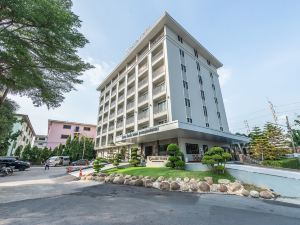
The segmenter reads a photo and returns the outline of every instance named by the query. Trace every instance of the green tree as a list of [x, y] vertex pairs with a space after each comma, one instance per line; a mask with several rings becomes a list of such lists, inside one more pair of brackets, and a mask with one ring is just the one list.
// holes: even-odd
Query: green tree
[[32, 153], [30, 144], [29, 144], [25, 146], [21, 153], [21, 159], [25, 161], [31, 161], [31, 159]]
[[[84, 154], [83, 157], [85, 159], [91, 160], [91, 159], [95, 158], [94, 143], [93, 139], [85, 137], [81, 137], [80, 140], [80, 145], [81, 153], [80, 151], [80, 156], [81, 158], [83, 153]], [[84, 151], [82, 150], [85, 149]]]
[[1, 14], [0, 19], [0, 44], [1, 48], [0, 55], [1, 60], [0, 65], [0, 89], [4, 93], [0, 100], [0, 106], [2, 105], [8, 93], [17, 94], [31, 98], [35, 106], [39, 106], [45, 103], [48, 107], [59, 107], [64, 98], [63, 94], [75, 89], [73, 85], [83, 83], [79, 78], [83, 71], [93, 67], [81, 59], [78, 55], [78, 49], [83, 47], [89, 42], [79, 31], [81, 24], [79, 17], [72, 12], [72, 0], [1, 0], [0, 3]]
[[129, 162], [132, 166], [137, 167], [140, 163], [140, 154], [138, 152], [138, 148], [135, 147], [131, 149], [131, 153]]
[[292, 136], [295, 145], [298, 146], [300, 146], [300, 130], [293, 129], [292, 134], [293, 138]]
[[267, 154], [269, 147], [270, 144], [269, 143], [267, 137], [259, 127], [254, 127], [251, 133], [249, 134], [250, 140], [249, 146], [250, 154], [252, 157], [257, 159], [264, 160], [266, 154]]
[[47, 160], [51, 155], [51, 150], [46, 147], [42, 149], [41, 148], [40, 155], [40, 160], [43, 162]]
[[231, 154], [228, 153], [224, 151], [224, 149], [220, 147], [211, 147], [204, 155], [202, 161], [202, 163], [207, 165], [211, 167], [215, 172], [220, 173], [224, 173], [225, 169], [226, 162], [231, 158]]
[[118, 167], [122, 159], [122, 157], [121, 153], [118, 153], [114, 155], [113, 161], [113, 165], [117, 167]]
[[94, 160], [93, 165], [94, 173], [97, 174], [99, 173], [102, 167], [104, 167], [104, 163], [103, 165], [104, 159], [97, 157], [95, 161]]
[[184, 169], [185, 165], [185, 163], [182, 159], [183, 155], [179, 148], [177, 144], [169, 144], [167, 148], [167, 154], [169, 155], [167, 164], [166, 165], [167, 167], [179, 169]]
[[23, 147], [21, 144], [20, 146], [18, 146], [14, 153], [14, 156], [19, 157], [20, 159], [21, 155], [21, 154]]
[[40, 164], [41, 161], [40, 156], [40, 149], [36, 146], [35, 146], [31, 148], [30, 155], [30, 161], [34, 164]]

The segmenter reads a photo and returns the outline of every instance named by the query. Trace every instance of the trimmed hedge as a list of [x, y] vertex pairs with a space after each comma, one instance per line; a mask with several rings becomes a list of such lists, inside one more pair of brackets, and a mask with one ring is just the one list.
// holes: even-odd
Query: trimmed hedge
[[273, 167], [286, 168], [296, 169], [300, 169], [300, 163], [298, 158], [293, 158], [289, 159], [275, 160], [264, 160], [261, 165]]

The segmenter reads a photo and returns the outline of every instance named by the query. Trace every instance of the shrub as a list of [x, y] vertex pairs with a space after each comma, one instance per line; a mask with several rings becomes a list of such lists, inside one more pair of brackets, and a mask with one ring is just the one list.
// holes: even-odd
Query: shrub
[[273, 167], [286, 168], [296, 169], [300, 169], [300, 160], [299, 162], [298, 158], [293, 158], [289, 159], [275, 160], [264, 160], [262, 163], [262, 165]]
[[131, 150], [131, 154], [129, 162], [131, 165], [135, 167], [139, 165], [140, 163], [140, 155], [138, 153], [138, 148], [132, 148]]
[[167, 152], [169, 156], [168, 158], [168, 162], [166, 163], [166, 167], [174, 168], [179, 169], [184, 169], [185, 165], [185, 163], [182, 159], [182, 155], [183, 155], [179, 148], [177, 144], [169, 144], [167, 148]]
[[97, 174], [99, 173], [102, 167], [104, 167], [104, 166], [101, 161], [102, 160], [98, 160], [98, 157], [93, 163], [93, 165], [94, 173]]
[[118, 167], [119, 163], [121, 162], [122, 156], [120, 153], [116, 153], [118, 154], [115, 154], [113, 160], [113, 165], [117, 167]]
[[220, 173], [224, 173], [225, 169], [225, 165], [227, 161], [231, 158], [231, 155], [229, 153], [225, 152], [223, 148], [219, 147], [212, 147], [205, 153], [203, 159], [202, 158], [202, 163], [207, 165], [211, 167], [215, 172]]

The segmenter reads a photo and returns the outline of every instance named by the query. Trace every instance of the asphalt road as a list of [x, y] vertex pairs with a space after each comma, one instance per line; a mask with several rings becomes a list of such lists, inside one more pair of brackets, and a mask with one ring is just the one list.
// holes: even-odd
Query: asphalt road
[[[300, 225], [300, 206], [280, 203], [273, 201], [265, 201], [254, 199], [235, 196], [230, 196], [211, 194], [178, 193], [174, 192], [164, 192], [154, 189], [148, 189], [141, 187], [121, 186], [109, 184], [97, 184], [97, 185], [86, 187], [79, 187], [68, 193], [61, 193], [46, 197], [16, 201], [0, 204], [0, 224], [69, 224], [80, 224], [115, 225], [119, 224], [142, 225], [185, 225], [198, 224], [221, 225], [233, 224], [254, 225], [266, 225], [270, 224], [275, 225]], [[79, 181], [74, 184], [93, 183]]]

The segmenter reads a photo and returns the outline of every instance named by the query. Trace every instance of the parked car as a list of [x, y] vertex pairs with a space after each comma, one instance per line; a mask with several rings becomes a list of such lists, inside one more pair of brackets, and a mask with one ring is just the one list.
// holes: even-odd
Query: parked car
[[48, 159], [49, 163], [49, 166], [63, 166], [70, 165], [70, 157], [68, 156], [53, 156]]
[[23, 171], [29, 168], [30, 168], [30, 163], [28, 162], [23, 161], [19, 160], [18, 161], [16, 157], [0, 157], [0, 164], [3, 164], [7, 167], [14, 167], [14, 169], [18, 169], [19, 171]]
[[89, 161], [85, 159], [82, 159], [75, 161], [70, 164], [73, 166], [78, 166], [89, 165]]

